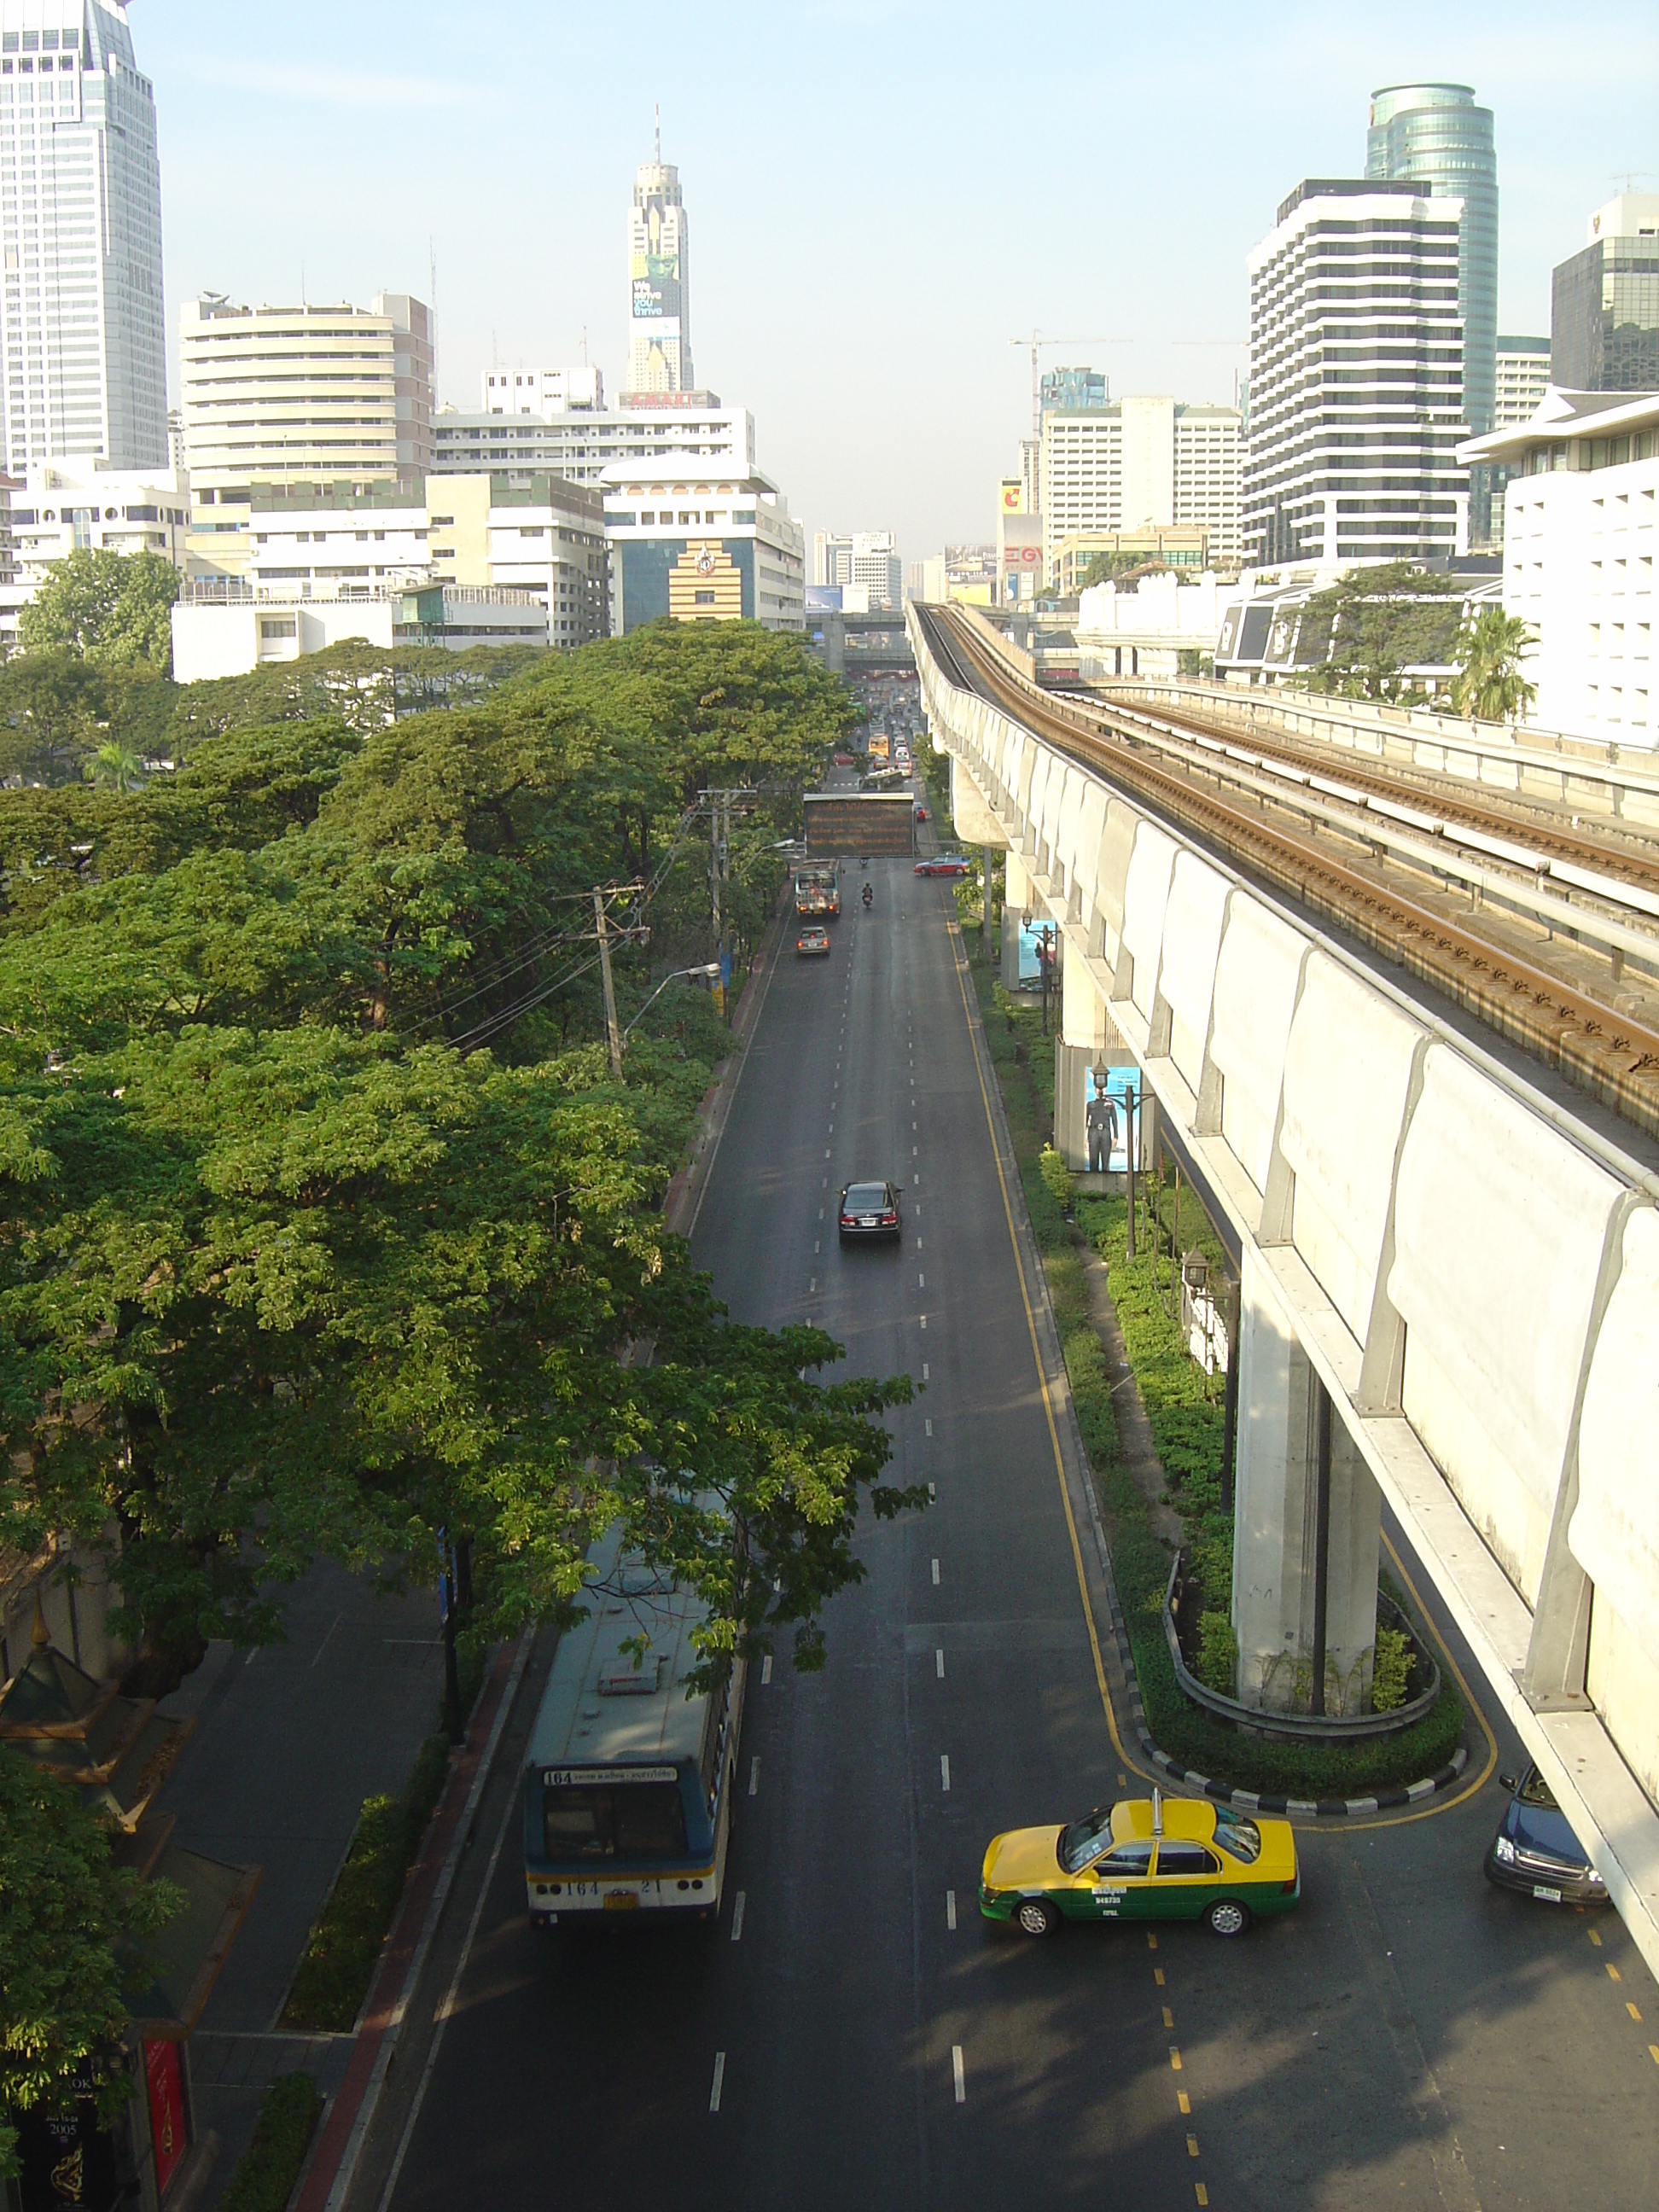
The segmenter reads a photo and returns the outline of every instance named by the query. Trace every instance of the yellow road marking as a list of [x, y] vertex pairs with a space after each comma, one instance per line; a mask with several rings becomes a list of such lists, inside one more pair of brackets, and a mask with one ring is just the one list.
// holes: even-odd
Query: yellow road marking
[[1158, 1939], [1155, 1933], [1149, 1931], [1147, 1936], [1148, 1948], [1154, 1950], [1158, 1949]]
[[1170, 2057], [1171, 2069], [1177, 2072], [1182, 2070], [1182, 2063], [1178, 2047], [1170, 2046]]
[[1189, 2157], [1195, 2159], [1200, 2155], [1199, 2144], [1195, 2135], [1189, 2133], [1187, 2137], [1187, 2146]]
[[1606, 1971], [1609, 1978], [1616, 1983], [1622, 1979], [1619, 1968], [1609, 1960], [1606, 1965]]
[[1593, 1928], [1587, 1931], [1590, 1943], [1599, 1948], [1601, 1944], [1601, 1937], [1598, 1930]]
[[1627, 2001], [1626, 2008], [1628, 2014], [1632, 2020], [1639, 2023], [1642, 2017], [1640, 2011], [1634, 2002]]
[[1195, 2197], [1197, 2204], [1200, 2207], [1207, 2207], [1208, 2203], [1207, 2191], [1204, 2184], [1200, 2182], [1195, 2185]]
[[1170, 2008], [1165, 2006], [1163, 2009], [1163, 2023], [1166, 2030], [1171, 2030], [1174, 2027], [1173, 2013]]
[[1164, 1970], [1160, 1968], [1154, 1968], [1154, 1973], [1155, 1984], [1160, 1987], [1164, 1985], [1165, 1978]]
[[1656, 2065], [1659, 2065], [1659, 2044], [1649, 2045], [1650, 2052]]
[[[973, 1059], [985, 1114], [1048, 1431], [1064, 1514], [1092, 1656], [1098, 1692], [1113, 1746], [1126, 1766], [1136, 1767], [1121, 1738], [1111, 1700], [1071, 1500], [1050, 1390], [1043, 1365], [1036, 1329], [986, 1082], [968, 1000], [963, 957], [956, 954], [956, 968]], [[960, 934], [953, 922], [950, 932], [954, 943]]]
[[1182, 2116], [1190, 2116], [1190, 2101], [1188, 2094], [1183, 2091], [1178, 2093], [1178, 2109]]

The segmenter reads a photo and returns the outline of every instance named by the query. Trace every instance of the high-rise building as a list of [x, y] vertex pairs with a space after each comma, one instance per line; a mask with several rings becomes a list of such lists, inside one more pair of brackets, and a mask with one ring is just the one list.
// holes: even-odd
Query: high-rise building
[[1244, 475], [1243, 535], [1247, 559], [1257, 562], [1414, 560], [1468, 550], [1468, 477], [1455, 459], [1462, 435], [1462, 326], [1459, 307], [1460, 202], [1420, 193], [1407, 181], [1305, 179], [1279, 206], [1276, 226], [1250, 254], [1250, 441]]
[[190, 471], [193, 511], [191, 550], [193, 562], [210, 571], [241, 575], [247, 567], [250, 492], [256, 486], [414, 481], [425, 472], [416, 456], [431, 454], [430, 335], [426, 306], [403, 295], [381, 295], [373, 313], [346, 305], [248, 307], [208, 294], [183, 306], [180, 317], [180, 391], [185, 464]]
[[852, 573], [852, 538], [850, 534], [839, 534], [821, 530], [813, 534], [811, 580], [815, 586], [831, 587], [850, 583]]
[[630, 339], [628, 390], [637, 392], [678, 392], [695, 387], [689, 324], [688, 228], [677, 166], [662, 162], [659, 128], [652, 161], [636, 167], [633, 202], [629, 216]]
[[1058, 368], [1043, 373], [1040, 381], [1040, 410], [1085, 410], [1105, 408], [1110, 396], [1106, 375], [1086, 367]]
[[1056, 553], [1062, 540], [1081, 532], [1115, 532], [1152, 526], [1194, 525], [1207, 530], [1211, 557], [1225, 567], [1239, 561], [1243, 468], [1239, 410], [1231, 407], [1188, 404], [1164, 395], [1130, 395], [1099, 407], [1045, 410], [1042, 419], [1038, 506], [1042, 517], [1044, 582], [1054, 581]]
[[0, 179], [3, 179], [4, 465], [15, 471], [58, 458], [94, 458], [120, 470], [166, 469], [168, 452], [159, 161], [152, 85], [138, 70], [121, 0], [0, 0]]
[[1529, 422], [1542, 401], [1550, 381], [1551, 339], [1542, 337], [1498, 336], [1493, 428], [1505, 428]]
[[1561, 389], [1578, 391], [1653, 391], [1659, 388], [1659, 195], [1626, 193], [1606, 204], [1589, 217], [1588, 245], [1553, 270], [1550, 381]]
[[392, 329], [398, 474], [399, 482], [409, 487], [422, 480], [431, 466], [435, 353], [431, 311], [426, 304], [406, 294], [382, 292], [375, 296], [371, 312], [387, 319]]
[[1382, 88], [1371, 94], [1365, 174], [1369, 179], [1416, 181], [1462, 203], [1458, 303], [1463, 330], [1464, 417], [1474, 434], [1482, 434], [1493, 423], [1498, 254], [1498, 198], [1492, 112], [1476, 105], [1473, 88], [1461, 84], [1419, 83]]
[[904, 571], [892, 532], [838, 534], [820, 530], [813, 534], [811, 581], [818, 587], [840, 586], [854, 592], [859, 611], [878, 611], [902, 605]]

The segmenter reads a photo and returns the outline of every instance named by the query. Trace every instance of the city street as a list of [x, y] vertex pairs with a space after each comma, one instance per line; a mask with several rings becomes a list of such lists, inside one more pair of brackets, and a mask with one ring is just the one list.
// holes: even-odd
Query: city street
[[[403, 2139], [391, 2203], [402, 2212], [469, 2205], [736, 2206], [754, 2212], [1029, 2205], [1523, 2207], [1645, 2212], [1659, 2194], [1659, 1998], [1613, 1914], [1553, 1911], [1490, 1889], [1480, 1865], [1503, 1802], [1496, 1778], [1393, 1823], [1304, 1830], [1302, 1907], [1229, 1943], [1198, 1928], [1073, 1928], [1040, 1945], [982, 1924], [974, 1895], [983, 1845], [1000, 1826], [1069, 1817], [1140, 1784], [1113, 1744], [1079, 1589], [1082, 1576], [1025, 1309], [1033, 1263], [1004, 1206], [1018, 1183], [998, 1157], [962, 978], [951, 889], [878, 861], [867, 916], [852, 862], [829, 962], [779, 957], [696, 1231], [694, 1250], [739, 1319], [819, 1322], [846, 1345], [850, 1371], [915, 1377], [915, 1403], [893, 1417], [896, 1479], [936, 1486], [931, 1510], [865, 1530], [866, 1581], [830, 1610], [825, 1671], [751, 1674], [726, 1903], [716, 1929], [532, 1934], [526, 1917], [515, 1808], [519, 1756], [547, 1663], [545, 1638], [512, 1719], [451, 1922], [464, 1924], [486, 1864], [494, 1870], [422, 2103], [404, 2136], [418, 2052], [383, 2112], [352, 2201], [374, 2212]], [[906, 1186], [902, 1249], [837, 1249], [834, 1206], [843, 1181], [886, 1175]], [[1471, 1727], [1471, 1778], [1487, 1768], [1486, 1738]]]

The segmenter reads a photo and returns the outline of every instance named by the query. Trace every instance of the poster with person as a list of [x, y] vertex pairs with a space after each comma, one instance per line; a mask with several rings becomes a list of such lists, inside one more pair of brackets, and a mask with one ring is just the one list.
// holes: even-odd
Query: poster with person
[[1138, 1070], [1133, 1066], [1110, 1066], [1098, 1063], [1086, 1071], [1085, 1122], [1087, 1143], [1089, 1172], [1127, 1172], [1131, 1095], [1139, 1097]]

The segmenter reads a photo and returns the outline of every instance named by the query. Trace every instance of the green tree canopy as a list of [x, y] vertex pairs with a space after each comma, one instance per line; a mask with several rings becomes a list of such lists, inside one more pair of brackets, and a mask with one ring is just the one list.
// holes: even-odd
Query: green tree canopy
[[58, 647], [94, 662], [115, 666], [145, 662], [164, 672], [171, 667], [171, 609], [179, 595], [180, 578], [171, 562], [147, 550], [128, 556], [106, 549], [80, 549], [52, 564], [48, 578], [19, 616], [19, 641], [26, 651]]
[[0, 1745], [0, 2178], [16, 2173], [15, 2112], [68, 2110], [90, 2076], [107, 2107], [117, 2107], [126, 2094], [117, 2042], [126, 2022], [122, 1948], [154, 1932], [173, 1911], [176, 1894], [165, 1884], [140, 1887], [111, 1863], [109, 1836], [84, 1808], [77, 1793], [9, 1747]]
[[1454, 704], [1460, 714], [1470, 718], [1516, 722], [1527, 713], [1536, 696], [1537, 687], [1525, 678], [1522, 664], [1537, 641], [1536, 635], [1521, 618], [1507, 615], [1499, 605], [1482, 607], [1460, 630], [1454, 647], [1459, 671], [1453, 687]]
[[1350, 697], [1394, 701], [1421, 686], [1407, 670], [1448, 664], [1457, 631], [1462, 586], [1456, 578], [1398, 562], [1353, 569], [1331, 587], [1310, 598], [1303, 611], [1296, 650], [1297, 664], [1309, 688]]

